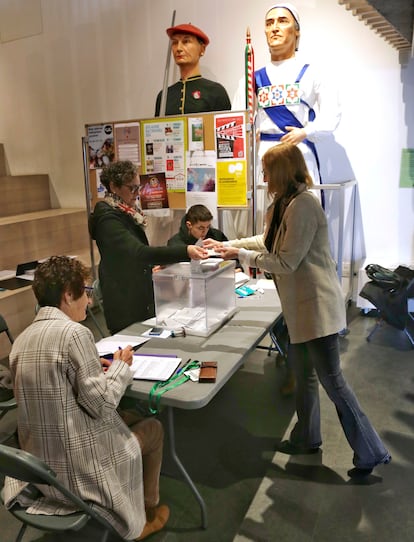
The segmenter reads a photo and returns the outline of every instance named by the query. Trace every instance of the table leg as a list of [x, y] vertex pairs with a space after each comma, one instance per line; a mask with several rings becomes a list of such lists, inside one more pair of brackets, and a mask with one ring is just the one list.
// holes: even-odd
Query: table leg
[[170, 452], [173, 460], [176, 465], [193, 493], [199, 504], [201, 511], [202, 522], [202, 526], [205, 530], [207, 527], [207, 508], [205, 502], [200, 494], [191, 478], [184, 467], [176, 452], [173, 410], [174, 407], [168, 406], [168, 422], [169, 442]]

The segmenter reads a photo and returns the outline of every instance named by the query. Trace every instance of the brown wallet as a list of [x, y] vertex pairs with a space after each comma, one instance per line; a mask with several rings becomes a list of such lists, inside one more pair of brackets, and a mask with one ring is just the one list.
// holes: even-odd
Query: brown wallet
[[199, 382], [202, 383], [213, 383], [216, 381], [217, 371], [217, 361], [206, 361], [201, 363], [200, 367]]

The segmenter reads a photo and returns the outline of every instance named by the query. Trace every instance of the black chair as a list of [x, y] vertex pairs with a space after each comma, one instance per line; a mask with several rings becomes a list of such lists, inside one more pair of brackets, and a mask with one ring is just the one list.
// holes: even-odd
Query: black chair
[[[16, 408], [17, 404], [15, 398], [13, 397], [12, 390], [10, 390], [11, 392], [8, 396], [0, 400], [0, 420], [10, 411]], [[7, 324], [3, 316], [0, 314], [0, 333], [5, 333], [7, 336], [11, 344], [13, 344], [13, 338], [10, 332]], [[0, 432], [0, 444], [5, 442], [15, 435], [16, 431], [12, 433], [4, 433]]]
[[365, 284], [359, 294], [363, 298], [368, 300], [378, 311], [379, 317], [377, 323], [367, 337], [367, 341], [370, 341], [374, 333], [381, 327], [384, 322], [397, 329], [404, 332], [410, 342], [411, 346], [414, 347], [414, 318], [408, 307], [409, 299], [414, 298], [414, 270], [400, 266], [392, 272], [401, 278], [398, 285], [388, 285], [384, 282], [372, 280]]
[[[46, 485], [56, 489], [80, 511], [65, 516], [32, 514], [27, 513], [26, 509], [17, 504], [12, 507], [8, 511], [22, 523], [16, 542], [21, 541], [28, 525], [45, 532], [63, 533], [69, 531], [79, 531], [91, 520], [95, 520], [103, 529], [99, 542], [107, 542], [110, 534], [116, 535], [118, 540], [123, 540], [109, 522], [108, 522], [84, 501], [65, 487], [57, 478], [52, 469], [44, 462], [30, 453], [4, 445], [0, 445], [0, 472], [5, 475], [29, 483], [29, 488], [37, 492], [37, 486]], [[1, 493], [2, 502], [4, 502], [3, 489]]]
[[96, 310], [102, 314], [104, 314], [103, 303], [103, 298], [98, 278], [93, 282], [92, 289], [93, 287], [92, 294], [92, 298], [93, 302], [92, 307], [88, 305], [87, 310], [88, 315], [90, 316], [102, 338], [105, 338], [108, 334], [103, 330], [96, 317], [94, 311]]

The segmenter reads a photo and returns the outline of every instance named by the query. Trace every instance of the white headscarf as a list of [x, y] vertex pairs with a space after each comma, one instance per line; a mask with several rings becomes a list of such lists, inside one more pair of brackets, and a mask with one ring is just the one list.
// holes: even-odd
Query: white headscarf
[[300, 29], [300, 19], [299, 14], [297, 9], [293, 4], [289, 3], [277, 3], [268, 8], [267, 12], [266, 10], [266, 15], [273, 9], [279, 8], [283, 8], [289, 10], [294, 18], [298, 26], [298, 29]]
[[[272, 9], [281, 8], [287, 9], [290, 12], [294, 19], [298, 27], [299, 32], [300, 30], [300, 18], [299, 13], [297, 9], [293, 4], [289, 3], [278, 3], [269, 7], [267, 11], [266, 12], [266, 17], [268, 16], [267, 15]], [[300, 36], [298, 36], [296, 43], [296, 50], [298, 50]]]

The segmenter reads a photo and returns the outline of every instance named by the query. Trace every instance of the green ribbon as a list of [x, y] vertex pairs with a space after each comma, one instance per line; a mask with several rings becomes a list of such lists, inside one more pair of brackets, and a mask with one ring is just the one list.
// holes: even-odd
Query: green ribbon
[[184, 373], [193, 369], [200, 367], [200, 362], [196, 360], [192, 361], [189, 361], [166, 381], [157, 381], [152, 387], [149, 393], [149, 411], [153, 414], [158, 414], [161, 397], [164, 393], [179, 386], [189, 380], [190, 377]]

